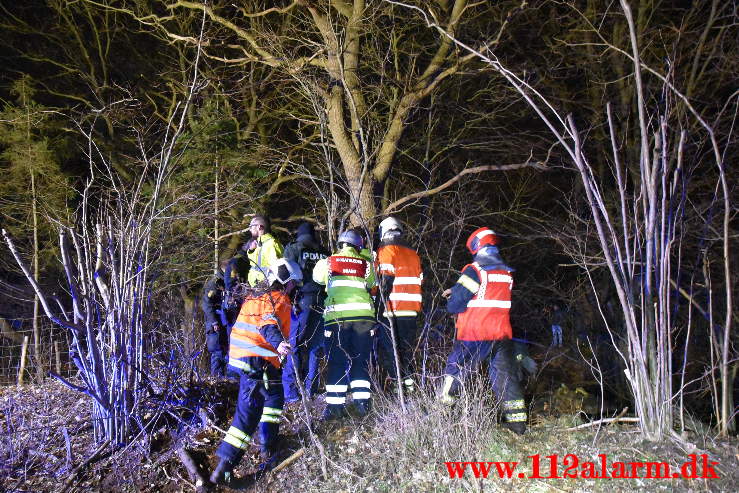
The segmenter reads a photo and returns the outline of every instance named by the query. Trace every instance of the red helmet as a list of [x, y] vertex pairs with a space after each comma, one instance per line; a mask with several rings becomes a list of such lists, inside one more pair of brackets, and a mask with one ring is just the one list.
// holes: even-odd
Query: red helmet
[[481, 227], [473, 232], [469, 237], [466, 243], [468, 249], [474, 256], [483, 246], [490, 245], [496, 245], [498, 242], [498, 238], [494, 231], [486, 227]]

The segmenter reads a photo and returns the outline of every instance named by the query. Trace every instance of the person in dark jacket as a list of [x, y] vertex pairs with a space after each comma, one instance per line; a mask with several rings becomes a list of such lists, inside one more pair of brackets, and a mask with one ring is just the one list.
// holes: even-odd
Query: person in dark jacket
[[506, 427], [518, 434], [523, 434], [526, 429], [527, 414], [519, 378], [518, 366], [514, 357], [511, 326], [509, 314], [511, 306], [512, 276], [513, 269], [505, 264], [498, 252], [496, 235], [490, 228], [479, 228], [467, 239], [467, 247], [474, 257], [472, 263], [465, 266], [456, 284], [443, 293], [448, 298], [447, 311], [456, 315], [457, 336], [446, 366], [444, 383], [441, 395], [442, 402], [453, 403], [461, 388], [461, 381], [465, 374], [478, 366], [480, 362], [489, 360], [489, 375], [494, 391], [501, 398]]
[[223, 267], [227, 264], [224, 262], [216, 273], [207, 280], [203, 288], [203, 293], [201, 297], [201, 308], [204, 314], [205, 326], [206, 345], [210, 355], [210, 370], [212, 376], [223, 377], [226, 373], [226, 357], [228, 349], [228, 334], [229, 322], [227, 314], [224, 309], [225, 293], [225, 287]]
[[315, 395], [318, 389], [320, 359], [323, 352], [323, 313], [325, 297], [325, 289], [311, 278], [316, 263], [322, 259], [326, 259], [330, 254], [315, 238], [314, 225], [304, 221], [298, 227], [295, 241], [288, 244], [284, 251], [284, 258], [299, 265], [303, 275], [304, 283], [297, 294], [293, 311], [296, 319], [292, 325], [290, 333], [290, 342], [293, 352], [286, 362], [283, 374], [283, 384], [286, 402], [298, 402], [300, 398], [297, 382], [297, 375], [304, 379], [304, 387], [308, 397]]

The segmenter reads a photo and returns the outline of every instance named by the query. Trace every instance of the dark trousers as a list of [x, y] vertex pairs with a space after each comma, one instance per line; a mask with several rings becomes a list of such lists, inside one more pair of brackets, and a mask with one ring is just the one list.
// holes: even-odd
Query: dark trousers
[[259, 426], [260, 438], [260, 447], [263, 453], [270, 455], [276, 451], [279, 429], [279, 424], [284, 402], [281, 370], [267, 363], [263, 372], [250, 376], [242, 372], [236, 410], [231, 426], [216, 452], [217, 456], [234, 464], [239, 462], [252, 440], [252, 435]]
[[358, 321], [348, 322], [340, 321], [325, 325], [326, 347], [328, 359], [326, 381], [326, 401], [328, 405], [343, 407], [346, 402], [347, 389], [351, 389], [353, 401], [367, 401], [371, 398], [368, 366], [372, 342], [371, 330], [375, 322], [370, 321]]
[[526, 409], [513, 352], [513, 343], [510, 339], [493, 341], [455, 341], [445, 369], [445, 379], [442, 394], [442, 399], [449, 399], [459, 394], [462, 380], [482, 362], [488, 360], [489, 377], [496, 395], [502, 400], [503, 414], [508, 422], [526, 421]]
[[317, 393], [319, 381], [320, 359], [324, 350], [323, 317], [323, 307], [317, 303], [315, 294], [301, 296], [298, 305], [301, 310], [298, 316], [292, 322], [289, 342], [294, 352], [287, 358], [283, 373], [283, 384], [286, 401], [299, 401], [300, 396], [296, 379], [296, 367], [300, 376], [304, 381], [305, 389], [309, 398]]
[[210, 357], [210, 367], [211, 375], [216, 376], [225, 376], [227, 367], [228, 344], [229, 340], [230, 330], [221, 327], [218, 331], [213, 331], [212, 328], [207, 328], [206, 337], [206, 344]]
[[[399, 358], [401, 374], [401, 378], [405, 379], [413, 374], [412, 363], [412, 358], [417, 338], [417, 318], [415, 317], [393, 317], [392, 320], [398, 354]], [[380, 366], [389, 374], [391, 378], [397, 378], [396, 368], [393, 349], [393, 345], [390, 328], [390, 321], [383, 317], [378, 319], [377, 348], [377, 355]]]

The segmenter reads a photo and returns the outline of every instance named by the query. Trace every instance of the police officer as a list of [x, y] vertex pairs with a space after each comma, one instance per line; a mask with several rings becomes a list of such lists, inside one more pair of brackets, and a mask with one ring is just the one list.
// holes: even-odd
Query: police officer
[[501, 258], [497, 246], [498, 238], [491, 229], [484, 227], [473, 232], [465, 244], [473, 256], [473, 262], [464, 267], [456, 284], [443, 293], [448, 298], [447, 311], [457, 315], [456, 325], [457, 337], [447, 363], [441, 398], [443, 402], [453, 403], [460, 390], [462, 376], [485, 360], [489, 360], [489, 375], [494, 391], [502, 400], [505, 426], [517, 434], [523, 434], [526, 429], [527, 414], [513, 351], [512, 332], [509, 314], [511, 306], [512, 276], [513, 269], [506, 265]]
[[330, 253], [316, 241], [313, 223], [303, 222], [298, 226], [295, 240], [286, 246], [284, 253], [284, 258], [299, 265], [305, 281], [296, 298], [293, 311], [296, 317], [290, 331], [290, 344], [293, 349], [292, 355], [287, 359], [283, 373], [283, 384], [286, 402], [297, 402], [300, 398], [296, 378], [296, 370], [304, 382], [307, 397], [312, 397], [317, 391], [319, 376], [319, 365], [324, 342], [323, 325], [323, 311], [325, 296], [324, 288], [312, 279], [313, 270], [317, 262], [328, 257]]

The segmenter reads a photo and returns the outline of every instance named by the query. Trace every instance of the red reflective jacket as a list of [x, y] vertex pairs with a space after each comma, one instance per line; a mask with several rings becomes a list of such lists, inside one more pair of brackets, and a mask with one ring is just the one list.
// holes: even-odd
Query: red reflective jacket
[[456, 326], [457, 330], [457, 339], [467, 341], [498, 340], [512, 338], [512, 328], [510, 322], [511, 293], [513, 284], [513, 279], [510, 272], [505, 270], [496, 270], [486, 271], [474, 262], [464, 268], [471, 267], [477, 272], [479, 287], [477, 292], [467, 305], [467, 309], [458, 315]]

